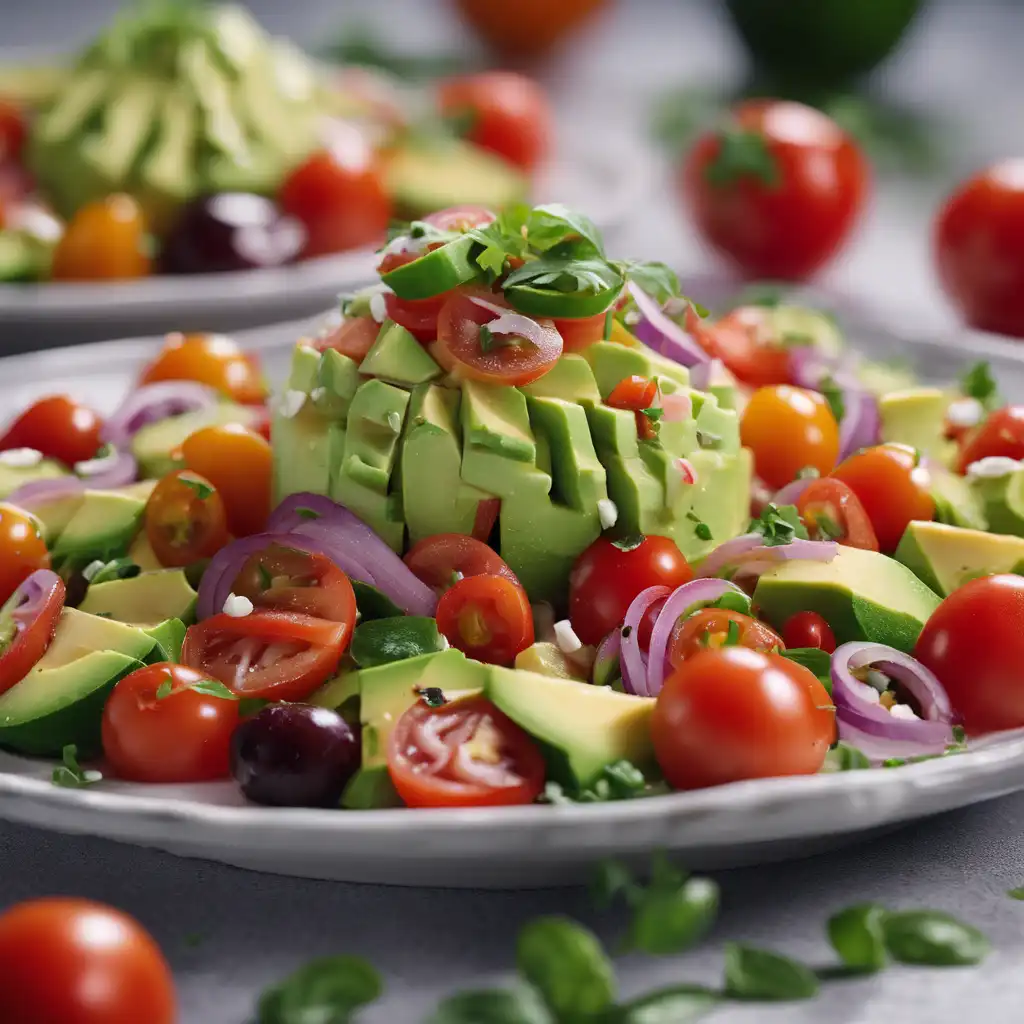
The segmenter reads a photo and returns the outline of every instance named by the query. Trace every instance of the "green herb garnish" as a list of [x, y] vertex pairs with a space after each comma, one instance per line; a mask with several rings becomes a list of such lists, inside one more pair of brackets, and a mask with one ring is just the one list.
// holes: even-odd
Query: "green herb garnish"
[[716, 449], [721, 445], [722, 437], [712, 432], [698, 429], [696, 432], [696, 439], [699, 446], [703, 449]]
[[989, 942], [981, 932], [944, 912], [933, 910], [911, 910], [886, 914], [883, 923], [886, 946], [894, 959], [902, 963], [937, 966], [969, 965], [979, 963], [989, 951]]
[[416, 690], [420, 698], [426, 706], [433, 708], [444, 706], [448, 701], [440, 687], [428, 687]]
[[846, 411], [843, 391], [832, 376], [828, 375], [823, 378], [819, 384], [819, 390], [827, 402], [837, 424], [841, 423]]
[[835, 745], [827, 754], [823, 771], [846, 771], [867, 769], [871, 767], [871, 762], [860, 750], [840, 742]]
[[789, 648], [779, 652], [781, 656], [805, 667], [815, 674], [823, 684], [828, 692], [831, 693], [831, 682], [830, 675], [831, 655], [819, 648]]
[[83, 788], [102, 780], [102, 775], [99, 771], [83, 769], [78, 761], [77, 745], [73, 744], [63, 746], [62, 755], [62, 763], [53, 769], [51, 779], [53, 784], [65, 788]]
[[802, 468], [798, 472], [796, 478], [800, 480], [811, 479], [816, 479], [820, 478], [821, 474], [817, 467], [808, 465]]
[[116, 580], [133, 578], [141, 574], [141, 569], [130, 557], [121, 557], [109, 561], [103, 565], [90, 575], [88, 581], [90, 585]]
[[641, 413], [654, 423], [658, 423], [664, 416], [664, 409], [660, 407], [650, 407], [640, 410]]
[[615, 264], [624, 279], [633, 281], [646, 293], [662, 304], [679, 295], [680, 285], [677, 273], [663, 262], [621, 261]]
[[801, 520], [797, 509], [794, 505], [778, 506], [770, 502], [762, 511], [758, 518], [752, 520], [748, 528], [748, 532], [763, 535], [765, 546], [778, 546], [787, 544], [796, 539], [808, 539], [808, 533]]
[[889, 956], [885, 942], [884, 923], [887, 911], [877, 904], [866, 903], [849, 907], [833, 915], [828, 921], [827, 929], [830, 942], [845, 965], [864, 971], [876, 971], [886, 966]]
[[224, 684], [217, 680], [207, 679], [209, 680], [202, 680], [189, 684], [188, 688], [203, 695], [227, 700], [239, 700], [238, 696], [234, 693]]
[[198, 476], [186, 473], [178, 476], [179, 482], [190, 488], [202, 502], [206, 500], [214, 493], [214, 488], [207, 482]]
[[1007, 895], [1013, 899], [1020, 901], [1024, 901], [1024, 887], [1018, 887], [1013, 889], [1008, 890]]
[[846, 535], [845, 530], [828, 514], [823, 513], [815, 515], [814, 520], [814, 525], [817, 532], [826, 539], [831, 540], [840, 541], [844, 539]]
[[304, 519], [315, 520], [321, 518], [321, 514], [312, 508], [300, 506], [294, 509], [295, 514]]
[[157, 700], [161, 700], [165, 699], [171, 695], [173, 691], [173, 683], [170, 679], [166, 679], [158, 685], [155, 696]]
[[379, 998], [383, 990], [379, 975], [371, 965], [361, 958], [352, 956], [336, 956], [317, 959], [298, 970], [284, 981], [264, 993], [258, 1004], [257, 1024], [299, 1024], [303, 1022], [346, 1022], [355, 1011]]
[[727, 630], [726, 637], [723, 646], [738, 646], [740, 642], [740, 633], [739, 624], [734, 620], [729, 620]]
[[964, 395], [979, 401], [986, 411], [992, 411], [1003, 404], [996, 382], [991, 372], [990, 364], [986, 361], [979, 361], [967, 369], [961, 377], [959, 381], [960, 388]]
[[273, 582], [273, 578], [270, 572], [261, 562], [257, 566], [257, 571], [259, 578], [261, 590], [265, 591], [272, 588]]

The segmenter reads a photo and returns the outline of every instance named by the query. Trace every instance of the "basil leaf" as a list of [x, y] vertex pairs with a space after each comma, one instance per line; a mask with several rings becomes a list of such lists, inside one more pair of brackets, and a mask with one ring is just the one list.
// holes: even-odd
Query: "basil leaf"
[[592, 248], [595, 255], [604, 256], [603, 241], [599, 230], [589, 218], [561, 204], [554, 203], [537, 206], [530, 213], [526, 223], [528, 240], [531, 246], [539, 251], [544, 252], [565, 241], [577, 237], [585, 240]]
[[352, 1012], [378, 999], [383, 991], [379, 974], [366, 960], [351, 956], [335, 956], [317, 959], [302, 967], [280, 984], [263, 994], [258, 1005], [257, 1024], [343, 1024]]
[[629, 868], [618, 860], [605, 860], [599, 864], [591, 890], [592, 899], [599, 909], [607, 909], [613, 904], [617, 896], [623, 895], [627, 901], [632, 902], [639, 897], [641, 890]]
[[865, 971], [876, 971], [885, 967], [889, 959], [885, 942], [884, 923], [887, 911], [877, 904], [867, 903], [849, 907], [833, 915], [828, 921], [827, 930], [830, 942], [845, 965]]
[[932, 910], [914, 910], [887, 914], [883, 925], [886, 945], [893, 958], [901, 963], [938, 966], [967, 965], [979, 963], [989, 952], [989, 942], [981, 932], [945, 912]]
[[618, 1008], [599, 1018], [600, 1024], [688, 1024], [701, 1018], [716, 1008], [721, 1001], [721, 995], [713, 990], [697, 985], [680, 985], [656, 991]]
[[62, 763], [53, 769], [51, 777], [52, 784], [65, 788], [83, 788], [102, 780], [102, 775], [99, 771], [83, 769], [78, 761], [78, 753], [76, 744], [68, 744], [63, 747], [62, 754]]
[[842, 422], [846, 411], [843, 391], [832, 376], [828, 375], [819, 382], [819, 390], [827, 402], [837, 424]]
[[531, 990], [482, 990], [462, 992], [445, 999], [428, 1019], [426, 1024], [554, 1024], [552, 1016]]
[[725, 951], [725, 991], [731, 998], [770, 1001], [785, 1001], [811, 998], [817, 993], [819, 986], [818, 979], [812, 970], [802, 963], [775, 953], [734, 943], [727, 943]]
[[619, 271], [626, 280], [632, 280], [645, 292], [663, 304], [680, 293], [680, 283], [676, 272], [663, 262], [625, 261], [617, 264]]
[[838, 771], [861, 770], [871, 768], [871, 762], [860, 750], [843, 743], [839, 743], [826, 754], [825, 762], [821, 770], [825, 772]]
[[537, 989], [551, 1011], [558, 1017], [600, 1013], [612, 1005], [615, 995], [615, 981], [613, 967], [596, 936], [581, 925], [567, 918], [551, 916], [538, 919], [525, 926], [520, 933], [517, 945], [517, 963], [521, 975]]
[[[821, 679], [830, 679], [831, 655], [817, 648], [790, 648], [779, 652], [783, 657], [807, 668]], [[831, 692], [831, 681], [826, 688]]]
[[580, 293], [599, 293], [603, 291], [621, 288], [623, 279], [612, 266], [600, 259], [576, 259], [569, 257], [549, 255], [529, 261], [512, 272], [505, 280], [505, 288], [525, 285], [530, 287], [569, 294]]
[[691, 947], [707, 934], [716, 919], [719, 905], [719, 886], [710, 879], [695, 877], [669, 889], [655, 883], [646, 891], [636, 907], [634, 920], [627, 940], [631, 948], [655, 955], [678, 953]]
[[237, 695], [230, 690], [226, 685], [219, 681], [215, 680], [201, 680], [189, 685], [189, 689], [204, 695], [229, 700], [238, 700]]

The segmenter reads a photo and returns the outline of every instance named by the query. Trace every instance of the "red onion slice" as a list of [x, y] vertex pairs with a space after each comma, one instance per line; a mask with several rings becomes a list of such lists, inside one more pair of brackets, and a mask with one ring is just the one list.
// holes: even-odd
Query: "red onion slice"
[[839, 459], [843, 460], [858, 450], [876, 445], [880, 440], [880, 415], [876, 398], [867, 390], [850, 386], [842, 388], [845, 411], [840, 427], [840, 448]]
[[546, 340], [546, 329], [534, 320], [524, 315], [507, 309], [477, 296], [471, 296], [471, 302], [497, 314], [497, 318], [483, 325], [493, 334], [519, 337], [539, 348]]
[[76, 475], [85, 480], [87, 486], [94, 489], [107, 489], [125, 486], [137, 480], [138, 468], [136, 460], [130, 452], [111, 447], [107, 453], [98, 457], [75, 464]]
[[83, 494], [86, 488], [85, 484], [74, 475], [34, 481], [23, 485], [15, 490], [6, 501], [30, 512], [53, 501]]
[[119, 446], [124, 446], [136, 432], [145, 425], [183, 413], [214, 406], [219, 400], [217, 392], [209, 387], [192, 381], [164, 381], [138, 387], [131, 393], [120, 407], [106, 420], [101, 433], [101, 440]]
[[47, 568], [34, 571], [21, 583], [7, 603], [10, 615], [19, 633], [29, 628], [38, 616], [55, 590], [64, 588], [63, 580], [55, 573]]
[[795, 480], [778, 490], [771, 499], [771, 502], [777, 506], [796, 505], [799, 500], [816, 477], [809, 477]]
[[659, 303], [631, 280], [626, 287], [635, 301], [642, 318], [632, 329], [636, 337], [656, 352], [686, 367], [690, 367], [709, 362], [709, 355], [689, 334], [685, 329], [666, 315]]
[[651, 696], [647, 688], [648, 665], [641, 652], [638, 640], [639, 625], [649, 608], [655, 603], [668, 597], [671, 591], [668, 587], [654, 586], [641, 591], [627, 609], [621, 632], [621, 663], [623, 687], [626, 692], [639, 696]]
[[749, 576], [762, 572], [768, 567], [784, 561], [807, 560], [828, 562], [835, 559], [839, 547], [834, 541], [816, 541], [796, 539], [785, 544], [770, 546], [763, 543], [764, 539], [761, 534], [748, 533], [727, 541], [709, 554], [700, 565], [697, 575], [704, 578], [718, 576], [728, 569], [739, 575]]

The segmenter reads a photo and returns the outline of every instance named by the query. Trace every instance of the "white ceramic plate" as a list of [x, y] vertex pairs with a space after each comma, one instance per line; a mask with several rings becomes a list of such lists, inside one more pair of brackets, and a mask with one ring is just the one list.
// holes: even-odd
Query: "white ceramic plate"
[[[719, 867], [808, 854], [884, 829], [1024, 788], [1024, 734], [1014, 734], [971, 753], [902, 768], [758, 781], [631, 802], [561, 808], [540, 806], [488, 810], [340, 812], [246, 806], [231, 783], [161, 787], [106, 781], [84, 790], [61, 789], [50, 784], [51, 765], [0, 753], [0, 817], [61, 831], [94, 835], [276, 873], [377, 883], [499, 887], [541, 885], [578, 881], [596, 859], [611, 855], [642, 857], [657, 849], [673, 850], [694, 867]], [[123, 395], [139, 366], [160, 344], [151, 340], [106, 343], [0, 359], [0, 420], [42, 393], [66, 390], [109, 410]], [[899, 341], [867, 325], [847, 326], [874, 353], [892, 355], [895, 347], [939, 377], [955, 374], [969, 354], [949, 342]], [[271, 375], [279, 377], [303, 325], [291, 324], [249, 333], [239, 339], [261, 351]], [[1024, 393], [1024, 360], [1012, 344], [988, 339], [994, 372], [1007, 393]]]

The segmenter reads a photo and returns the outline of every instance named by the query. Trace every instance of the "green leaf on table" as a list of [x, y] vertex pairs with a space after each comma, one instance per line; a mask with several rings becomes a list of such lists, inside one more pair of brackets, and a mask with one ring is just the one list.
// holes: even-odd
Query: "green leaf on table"
[[884, 931], [884, 923], [887, 912], [884, 907], [871, 903], [864, 903], [845, 908], [828, 919], [827, 930], [830, 942], [845, 965], [864, 971], [876, 971], [885, 967], [889, 960]]
[[102, 780], [102, 773], [96, 770], [87, 770], [82, 768], [78, 761], [77, 745], [73, 744], [63, 746], [62, 755], [62, 763], [53, 769], [51, 780], [53, 784], [65, 788], [83, 788]]
[[615, 1009], [597, 1019], [602, 1024], [688, 1024], [704, 1017], [718, 1006], [722, 998], [720, 993], [700, 985], [679, 985], [656, 991]]
[[682, 881], [661, 883], [654, 881], [634, 903], [634, 917], [627, 940], [628, 947], [655, 955], [678, 953], [692, 947], [708, 933], [717, 916], [719, 904], [719, 886], [709, 878], [691, 877]]
[[785, 1001], [811, 998], [818, 992], [819, 982], [813, 970], [799, 961], [772, 952], [734, 943], [727, 943], [725, 951], [725, 989], [728, 996], [736, 999], [770, 1001]]
[[1024, 901], [1024, 886], [1008, 890], [1007, 895], [1011, 898], [1020, 901]]
[[591, 895], [596, 906], [600, 909], [609, 909], [620, 894], [626, 901], [631, 903], [640, 896], [642, 888], [637, 882], [630, 869], [620, 861], [608, 858], [599, 864], [591, 888]]
[[345, 1024], [353, 1012], [379, 998], [383, 990], [379, 974], [368, 962], [358, 957], [342, 955], [317, 959], [302, 967], [286, 979], [263, 994], [258, 1005], [257, 1024]]
[[477, 990], [458, 993], [445, 999], [427, 1020], [426, 1024], [555, 1024], [551, 1014], [533, 991], [524, 987], [516, 990]]
[[890, 913], [885, 916], [883, 925], [886, 945], [893, 958], [901, 963], [937, 966], [969, 965], [978, 963], [989, 953], [990, 945], [987, 939], [980, 931], [945, 912], [925, 909]]

